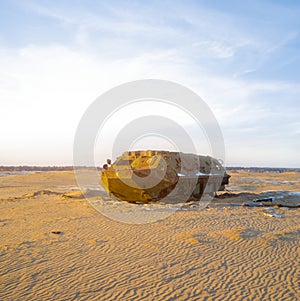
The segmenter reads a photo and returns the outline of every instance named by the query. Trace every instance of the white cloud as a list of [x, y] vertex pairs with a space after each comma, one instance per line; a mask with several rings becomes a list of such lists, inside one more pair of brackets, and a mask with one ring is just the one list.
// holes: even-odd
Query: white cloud
[[[1, 132], [1, 140], [7, 152], [0, 164], [20, 164], [21, 156], [10, 156], [11, 153], [21, 153], [26, 154], [26, 161], [31, 164], [50, 164], [59, 163], [71, 164], [73, 138], [79, 119], [89, 104], [99, 95], [105, 91], [123, 82], [143, 78], [155, 77], [175, 81], [193, 88], [211, 105], [225, 132], [225, 138], [231, 138], [226, 136], [227, 130], [237, 128], [242, 132], [249, 131], [248, 122], [267, 121], [272, 115], [272, 111], [267, 107], [251, 104], [251, 95], [259, 90], [269, 90], [274, 91], [291, 89], [290, 85], [283, 83], [246, 83], [238, 80], [193, 73], [193, 67], [181, 68], [180, 58], [176, 63], [176, 56], [170, 61], [164, 59], [170, 55], [168, 51], [143, 56], [124, 60], [103, 60], [90, 54], [76, 51], [60, 46], [43, 47], [31, 46], [14, 52], [2, 52], [0, 60], [1, 75], [0, 80], [1, 84], [0, 91], [2, 116], [0, 126], [8, 130]], [[236, 141], [241, 140], [243, 144], [251, 145], [251, 140], [245, 141], [238, 134], [233, 141], [233, 146], [237, 147]], [[228, 153], [235, 152], [228, 144]], [[250, 146], [249, 151], [253, 150]]]

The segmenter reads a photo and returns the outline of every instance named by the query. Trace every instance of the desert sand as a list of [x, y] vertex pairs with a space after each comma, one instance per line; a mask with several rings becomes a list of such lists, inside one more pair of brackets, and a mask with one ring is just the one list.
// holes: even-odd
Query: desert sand
[[[266, 205], [257, 207], [239, 206], [245, 203], [268, 196], [274, 196], [278, 204], [300, 204], [300, 174], [296, 172], [276, 173], [263, 173], [240, 171], [229, 172], [232, 176], [229, 191], [213, 201], [207, 208], [201, 210], [195, 205], [184, 206], [160, 221], [137, 224], [129, 221], [125, 223], [106, 216], [97, 210], [93, 203], [101, 202], [103, 206], [111, 201], [103, 195], [91, 194], [88, 201], [79, 190], [72, 171], [60, 171], [0, 177], [0, 201], [1, 205], [0, 226], [1, 240], [0, 259], [1, 269], [0, 300], [170, 300], [299, 300], [299, 277], [300, 209]], [[119, 204], [112, 202], [109, 210], [119, 210], [119, 214], [131, 212], [134, 218], [135, 209], [147, 212], [164, 212], [163, 204], [150, 206]]]

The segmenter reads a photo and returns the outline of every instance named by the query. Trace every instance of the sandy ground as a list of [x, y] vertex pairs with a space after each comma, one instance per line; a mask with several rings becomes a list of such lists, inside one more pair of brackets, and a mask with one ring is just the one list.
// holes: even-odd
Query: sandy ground
[[[0, 261], [1, 266], [0, 300], [165, 300], [300, 300], [299, 274], [300, 208], [228, 206], [229, 203], [239, 204], [267, 196], [275, 196], [278, 202], [300, 204], [300, 173], [261, 173], [231, 172], [230, 193], [213, 201], [207, 209], [199, 210], [194, 206], [183, 207], [160, 221], [145, 224], [123, 223], [107, 217], [96, 210], [76, 189], [77, 184], [71, 171], [21, 175], [13, 175], [0, 178], [0, 230], [1, 238]], [[141, 212], [163, 212], [163, 206], [157, 206], [139, 207]], [[113, 203], [111, 209], [130, 210], [134, 217], [134, 208]], [[91, 195], [91, 201], [102, 199]]]

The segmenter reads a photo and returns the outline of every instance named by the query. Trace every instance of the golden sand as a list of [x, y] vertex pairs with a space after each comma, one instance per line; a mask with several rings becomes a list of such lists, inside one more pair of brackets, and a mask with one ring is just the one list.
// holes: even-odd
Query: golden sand
[[[140, 224], [121, 223], [108, 218], [93, 208], [80, 191], [75, 190], [77, 184], [71, 171], [21, 175], [14, 175], [0, 178], [0, 195], [1, 209], [0, 224], [1, 242], [0, 257], [1, 269], [0, 300], [218, 300], [299, 300], [299, 273], [300, 209], [280, 207], [246, 207], [224, 206], [220, 203], [231, 203], [232, 197], [216, 200], [220, 204], [203, 210], [188, 209], [176, 211], [167, 218], [154, 223]], [[300, 191], [299, 182], [299, 173], [261, 173], [233, 172], [230, 186], [234, 192], [246, 191], [253, 193], [253, 198], [267, 190], [277, 190]], [[236, 203], [243, 203], [243, 196], [234, 197]], [[246, 196], [251, 199], [251, 193]]]

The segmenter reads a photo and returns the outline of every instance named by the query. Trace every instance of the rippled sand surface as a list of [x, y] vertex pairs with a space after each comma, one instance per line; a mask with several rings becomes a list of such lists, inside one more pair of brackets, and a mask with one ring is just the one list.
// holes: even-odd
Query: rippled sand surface
[[[299, 279], [300, 209], [274, 206], [261, 206], [257, 207], [233, 206], [271, 195], [278, 203], [300, 204], [300, 173], [259, 173], [239, 171], [232, 172], [230, 191], [216, 199], [205, 209], [200, 210], [196, 205], [182, 206], [158, 222], [137, 224], [136, 216], [142, 216], [144, 212], [149, 212], [154, 221], [158, 214], [171, 209], [160, 204], [147, 206], [122, 204], [112, 201], [99, 192], [90, 189], [87, 194], [91, 202], [87, 201], [78, 189], [72, 171], [7, 176], [0, 178], [0, 202], [1, 206], [0, 225], [1, 244], [0, 255], [0, 300], [299, 300]], [[94, 209], [100, 204], [109, 208], [107, 212], [116, 211], [127, 218], [126, 223], [108, 217]]]

